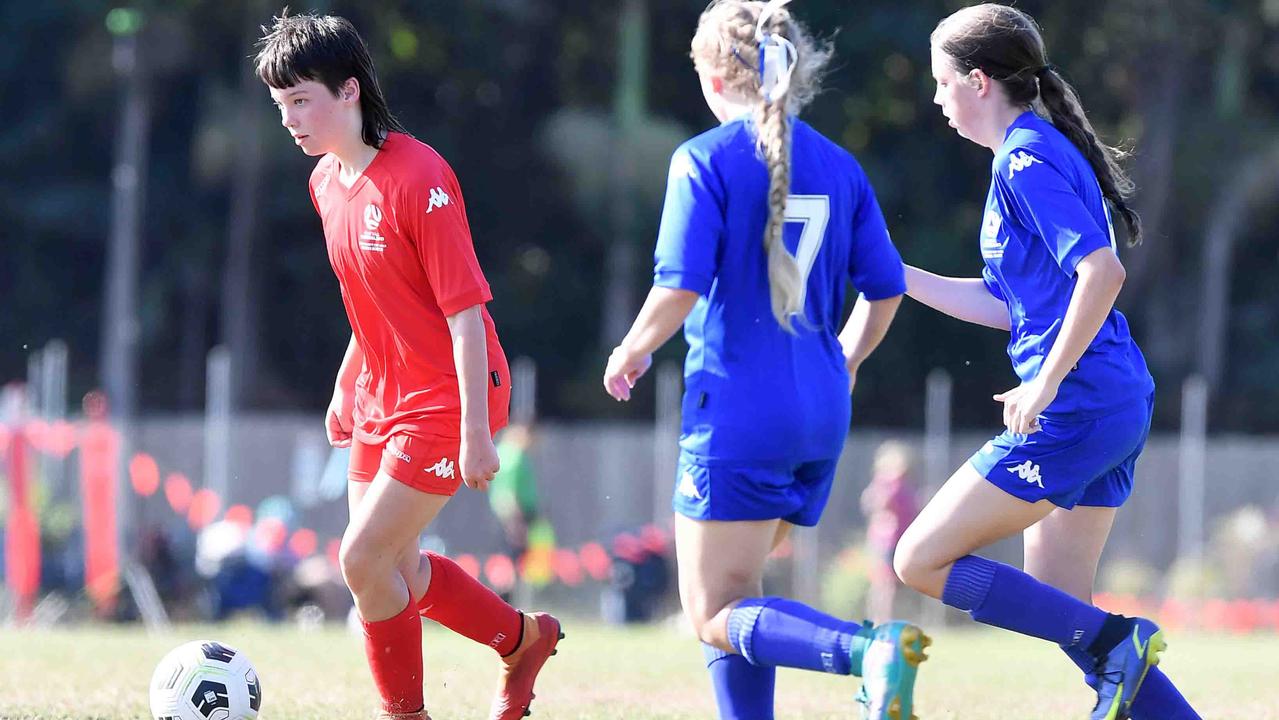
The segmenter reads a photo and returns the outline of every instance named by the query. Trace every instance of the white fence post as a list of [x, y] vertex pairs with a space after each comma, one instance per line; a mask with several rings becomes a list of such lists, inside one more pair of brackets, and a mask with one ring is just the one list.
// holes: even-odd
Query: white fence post
[[1178, 557], [1185, 559], [1202, 559], [1204, 546], [1204, 523], [1206, 444], [1208, 397], [1208, 384], [1201, 375], [1192, 375], [1184, 381], [1182, 391], [1182, 406], [1179, 451], [1179, 498]]

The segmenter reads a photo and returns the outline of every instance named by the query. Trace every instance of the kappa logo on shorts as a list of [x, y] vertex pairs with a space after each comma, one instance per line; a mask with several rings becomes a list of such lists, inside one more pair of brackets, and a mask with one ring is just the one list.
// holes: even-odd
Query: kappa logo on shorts
[[437, 186], [429, 189], [429, 201], [426, 213], [430, 214], [434, 209], [446, 206], [450, 203], [450, 198], [442, 187]]
[[446, 457], [439, 460], [435, 465], [424, 469], [424, 472], [433, 473], [439, 477], [445, 479], [450, 479], [454, 477], [455, 471], [455, 463]]
[[678, 492], [682, 495], [690, 499], [702, 500], [704, 499], [696, 485], [693, 477], [690, 473], [686, 472], [682, 474], [680, 483], [678, 487]]
[[393, 447], [388, 447], [387, 451], [393, 456], [406, 463], [411, 463], [413, 459], [409, 455]]
[[1019, 171], [1028, 168], [1033, 164], [1038, 163], [1043, 164], [1041, 160], [1023, 151], [1012, 153], [1009, 157], [1009, 181]]
[[1015, 467], [1009, 468], [1009, 472], [1016, 475], [1029, 484], [1035, 484], [1044, 490], [1039, 466], [1028, 460]]

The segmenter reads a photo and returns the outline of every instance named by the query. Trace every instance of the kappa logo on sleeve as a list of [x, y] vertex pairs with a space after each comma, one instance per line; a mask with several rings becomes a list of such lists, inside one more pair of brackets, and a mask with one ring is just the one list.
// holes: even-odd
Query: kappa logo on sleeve
[[441, 208], [450, 204], [450, 198], [441, 186], [437, 186], [429, 189], [429, 203], [426, 211], [428, 215], [437, 208]]
[[1041, 160], [1023, 151], [1018, 151], [1009, 155], [1009, 181], [1019, 171], [1029, 168], [1033, 164], [1038, 163], [1042, 164]]
[[695, 181], [699, 176], [698, 170], [690, 157], [684, 154], [679, 154], [672, 162], [669, 174], [671, 179], [678, 179], [687, 178]]

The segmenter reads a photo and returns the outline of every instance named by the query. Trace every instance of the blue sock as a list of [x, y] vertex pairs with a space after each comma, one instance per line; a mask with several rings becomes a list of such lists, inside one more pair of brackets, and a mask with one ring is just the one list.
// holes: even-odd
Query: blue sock
[[[1138, 692], [1130, 711], [1130, 719], [1135, 720], [1202, 720], [1167, 677], [1156, 667], [1151, 667]], [[1085, 681], [1090, 686], [1095, 685], [1094, 660], [1082, 647], [1063, 647], [1065, 653], [1085, 674]]]
[[[754, 665], [791, 667], [845, 675], [860, 674], [860, 657], [869, 639], [858, 635], [861, 625], [827, 615], [797, 601], [776, 597], [743, 599], [730, 613], [728, 619], [729, 641], [738, 652]], [[852, 656], [856, 649], [856, 662]]]
[[1156, 667], [1151, 667], [1140, 687], [1131, 707], [1130, 716], [1133, 720], [1202, 720], [1167, 677]]
[[1025, 573], [1010, 566], [970, 554], [957, 560], [947, 578], [942, 597], [943, 603], [968, 612], [976, 621], [1051, 641], [1060, 645], [1087, 648], [1097, 636], [1107, 617], [1105, 612], [1070, 595], [1037, 580]]
[[753, 665], [740, 655], [725, 652], [711, 645], [703, 644], [703, 651], [714, 688], [720, 720], [774, 720], [774, 693], [776, 674], [776, 668]]

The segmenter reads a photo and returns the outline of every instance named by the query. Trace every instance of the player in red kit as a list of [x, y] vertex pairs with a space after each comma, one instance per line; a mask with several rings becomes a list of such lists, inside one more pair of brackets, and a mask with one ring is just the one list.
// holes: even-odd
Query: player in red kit
[[545, 613], [522, 614], [443, 555], [419, 551], [419, 537], [462, 483], [484, 491], [499, 467], [492, 434], [506, 424], [510, 390], [509, 369], [486, 304], [493, 297], [476, 259], [459, 184], [448, 164], [431, 148], [405, 133], [386, 105], [367, 49], [350, 22], [335, 16], [303, 15], [277, 17], [262, 39], [255, 67], [280, 112], [283, 125], [306, 155], [321, 157], [310, 179], [311, 198], [322, 219], [327, 248], [353, 333], [338, 374], [325, 425], [331, 445], [352, 448], [349, 475], [350, 521], [341, 543], [340, 565], [363, 623], [367, 658], [383, 704], [379, 717], [424, 720], [421, 617], [427, 617], [473, 640], [493, 647], [502, 658], [500, 684], [489, 715], [493, 720], [527, 715], [535, 678], [562, 635], [558, 620]]

